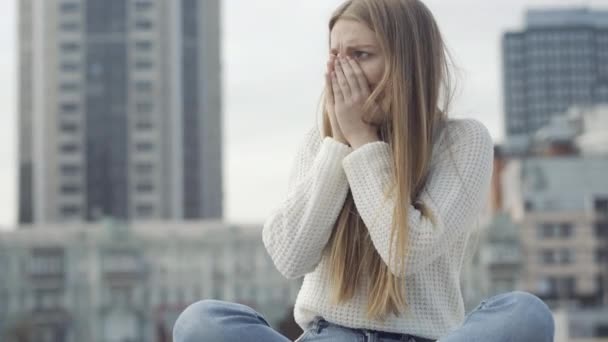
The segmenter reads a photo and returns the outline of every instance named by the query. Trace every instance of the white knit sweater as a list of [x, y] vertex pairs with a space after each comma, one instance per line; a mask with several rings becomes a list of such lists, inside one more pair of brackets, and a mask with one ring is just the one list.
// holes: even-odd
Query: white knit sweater
[[316, 126], [309, 130], [298, 151], [292, 169], [286, 198], [267, 219], [263, 228], [263, 242], [277, 269], [287, 278], [305, 277], [296, 301], [294, 317], [299, 326], [305, 330], [316, 315], [330, 322], [352, 328], [362, 328], [411, 334], [436, 340], [460, 325], [464, 317], [464, 308], [460, 285], [460, 272], [469, 236], [489, 191], [493, 161], [493, 142], [487, 130], [480, 122], [470, 119], [450, 119], [438, 135], [433, 146], [431, 169], [426, 185], [419, 198], [432, 212], [437, 221], [436, 226], [410, 204], [409, 209], [409, 253], [403, 269], [388, 265], [392, 273], [405, 278], [406, 298], [409, 307], [402, 316], [389, 315], [385, 321], [370, 320], [366, 317], [367, 299], [366, 291], [359, 289], [351, 300], [338, 306], [331, 305], [329, 299], [327, 258], [322, 256], [322, 251], [329, 238], [350, 186], [357, 209], [368, 229], [374, 245], [382, 259], [387, 263], [393, 207], [391, 199], [383, 206], [383, 186], [390, 180], [392, 157], [390, 145], [382, 141], [365, 144], [356, 150], [329, 137], [321, 138], [320, 128]]

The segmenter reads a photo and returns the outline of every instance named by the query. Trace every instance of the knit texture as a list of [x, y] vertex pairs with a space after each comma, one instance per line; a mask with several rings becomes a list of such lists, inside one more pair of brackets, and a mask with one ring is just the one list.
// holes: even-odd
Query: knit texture
[[[394, 206], [393, 199], [384, 199], [384, 189], [391, 182], [393, 157], [390, 145], [382, 141], [368, 143], [355, 150], [329, 137], [321, 137], [320, 128], [315, 126], [308, 131], [297, 152], [290, 174], [286, 199], [268, 217], [263, 226], [263, 242], [277, 269], [287, 278], [305, 277], [296, 300], [294, 317], [301, 329], [306, 329], [315, 316], [321, 316], [327, 321], [347, 327], [403, 333], [434, 339], [440, 338], [459, 326], [464, 318], [464, 307], [460, 284], [460, 272], [469, 236], [489, 191], [493, 162], [493, 142], [485, 126], [473, 119], [450, 119], [434, 140], [430, 172], [423, 190], [417, 200], [424, 203], [436, 219], [435, 224], [409, 203], [409, 240], [407, 257], [396, 264], [388, 259], [391, 226]], [[374, 246], [392, 273], [403, 279], [408, 307], [400, 316], [390, 315], [383, 321], [368, 319], [366, 313], [368, 303], [367, 292], [362, 285], [351, 300], [336, 306], [330, 304], [329, 270], [326, 257], [322, 253], [344, 203], [349, 187], [352, 192], [356, 207], [368, 230]], [[374, 280], [364, 279], [365, 284]]]

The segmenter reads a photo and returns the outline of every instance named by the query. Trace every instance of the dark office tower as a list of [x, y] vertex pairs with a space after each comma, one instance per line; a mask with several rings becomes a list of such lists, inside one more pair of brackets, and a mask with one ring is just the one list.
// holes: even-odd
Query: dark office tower
[[503, 54], [504, 105], [506, 137], [509, 142], [515, 145], [526, 144], [531, 135], [549, 122], [552, 117], [562, 114], [574, 104], [583, 107], [608, 102], [608, 11], [595, 11], [583, 8], [571, 9], [529, 10], [526, 16], [526, 26], [523, 30], [504, 33], [502, 42]]
[[109, 217], [124, 220], [221, 218], [223, 209], [222, 166], [219, 0], [19, 0], [20, 85], [19, 116], [20, 139], [19, 222], [26, 223], [89, 221]]

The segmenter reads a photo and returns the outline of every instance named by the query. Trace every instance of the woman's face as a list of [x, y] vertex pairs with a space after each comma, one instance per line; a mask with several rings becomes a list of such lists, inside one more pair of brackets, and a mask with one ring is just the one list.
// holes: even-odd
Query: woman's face
[[365, 25], [357, 21], [348, 19], [338, 19], [330, 33], [330, 53], [348, 55], [357, 61], [362, 69], [367, 79], [370, 86], [370, 92], [374, 89], [381, 79], [384, 71], [385, 65], [384, 57], [376, 38], [374, 32]]

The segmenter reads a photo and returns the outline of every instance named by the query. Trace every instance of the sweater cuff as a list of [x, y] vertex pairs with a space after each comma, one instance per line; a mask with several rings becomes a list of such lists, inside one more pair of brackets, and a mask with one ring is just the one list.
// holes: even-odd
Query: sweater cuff
[[321, 146], [320, 151], [330, 159], [336, 159], [336, 158], [341, 160], [352, 152], [353, 148], [336, 140], [331, 137], [325, 137], [322, 142]]
[[355, 150], [343, 159], [342, 164], [345, 171], [349, 179], [354, 177], [367, 175], [378, 176], [378, 172], [383, 172], [392, 169], [392, 152], [389, 144], [382, 141], [378, 141], [376, 142], [368, 143]]

